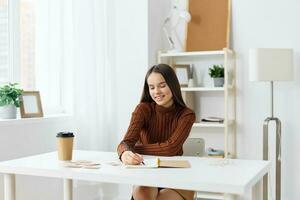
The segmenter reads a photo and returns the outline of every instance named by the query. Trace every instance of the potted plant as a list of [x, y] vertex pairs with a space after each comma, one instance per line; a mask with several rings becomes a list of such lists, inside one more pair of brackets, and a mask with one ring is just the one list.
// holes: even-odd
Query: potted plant
[[19, 84], [15, 83], [10, 83], [0, 87], [0, 118], [5, 119], [15, 119], [16, 117], [16, 113], [17, 107], [21, 106], [20, 105], [20, 97], [22, 94], [23, 90], [16, 87]]
[[217, 87], [222, 87], [224, 84], [224, 67], [221, 65], [213, 65], [213, 67], [211, 68], [209, 68], [209, 74], [212, 79], [213, 77], [214, 82], [214, 86]]

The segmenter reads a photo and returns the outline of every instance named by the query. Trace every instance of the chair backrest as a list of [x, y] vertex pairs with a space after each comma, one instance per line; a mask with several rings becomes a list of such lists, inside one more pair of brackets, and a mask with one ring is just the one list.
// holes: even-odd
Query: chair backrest
[[200, 138], [188, 138], [185, 142], [183, 146], [183, 155], [186, 156], [196, 156], [200, 157], [205, 155], [205, 143], [204, 139]]

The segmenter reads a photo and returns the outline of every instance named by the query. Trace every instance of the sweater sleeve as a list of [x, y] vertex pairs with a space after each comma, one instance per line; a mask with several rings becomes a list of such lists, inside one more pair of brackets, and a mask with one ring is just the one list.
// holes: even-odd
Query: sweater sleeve
[[134, 151], [134, 147], [137, 141], [139, 140], [140, 136], [140, 132], [144, 126], [145, 122], [145, 118], [143, 110], [143, 104], [139, 104], [136, 108], [132, 114], [131, 120], [127, 131], [123, 139], [120, 143], [117, 148], [117, 150], [119, 157], [121, 156], [124, 151], [129, 150]]
[[195, 121], [195, 116], [194, 112], [188, 112], [186, 113], [185, 113], [179, 118], [177, 126], [174, 132], [172, 133], [171, 137], [164, 142], [160, 143], [146, 144], [138, 144], [134, 147], [136, 152], [143, 154], [151, 155], [170, 156], [178, 155], [178, 152], [182, 150], [182, 148], [183, 144], [189, 135], [191, 129], [193, 124]]

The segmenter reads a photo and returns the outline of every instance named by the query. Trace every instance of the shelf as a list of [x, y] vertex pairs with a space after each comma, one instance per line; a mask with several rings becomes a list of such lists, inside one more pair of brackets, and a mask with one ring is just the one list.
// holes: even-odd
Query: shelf
[[215, 128], [224, 128], [224, 123], [212, 122], [197, 122], [199, 123], [195, 123], [194, 122], [193, 127], [206, 128], [214, 127]]
[[221, 56], [225, 54], [225, 51], [221, 50], [217, 51], [202, 51], [186, 52], [174, 52], [162, 53], [161, 52], [160, 57], [181, 57], [185, 56], [183, 57], [190, 56], [212, 56], [221, 55]]
[[[181, 90], [183, 92], [195, 92], [199, 91], [200, 93], [200, 91], [207, 92], [222, 91], [220, 92], [224, 91], [224, 87], [182, 87]], [[233, 87], [234, 86], [230, 85], [226, 88], [231, 89], [233, 89]]]
[[0, 127], [5, 126], [13, 126], [23, 124], [43, 123], [47, 123], [50, 121], [54, 121], [58, 120], [62, 121], [71, 120], [73, 116], [71, 114], [67, 113], [56, 113], [58, 114], [48, 115], [43, 116], [45, 117], [27, 118], [19, 118], [19, 116], [15, 119], [0, 119]]
[[224, 198], [224, 194], [220, 193], [204, 192], [197, 192], [197, 200], [198, 198], [203, 199], [210, 199], [219, 200], [223, 200]]
[[[214, 122], [197, 122], [193, 124], [193, 127], [204, 128], [223, 128], [225, 127], [224, 123]], [[229, 126], [231, 126], [234, 122], [234, 120], [229, 120], [228, 125]]]
[[182, 86], [181, 91], [185, 92], [189, 92], [190, 90], [190, 92], [197, 91], [224, 91], [224, 87], [183, 87]]

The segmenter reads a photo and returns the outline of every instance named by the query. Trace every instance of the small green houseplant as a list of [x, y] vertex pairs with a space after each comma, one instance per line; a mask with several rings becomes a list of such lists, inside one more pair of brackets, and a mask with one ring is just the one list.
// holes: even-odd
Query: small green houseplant
[[222, 87], [224, 84], [224, 67], [221, 65], [213, 65], [213, 67], [211, 68], [209, 68], [209, 74], [212, 79], [213, 77], [214, 82], [214, 86], [217, 87]]
[[18, 83], [10, 83], [0, 87], [0, 118], [5, 119], [11, 119], [16, 118], [16, 108], [20, 106], [20, 96], [22, 95], [23, 91], [22, 89], [17, 88]]

